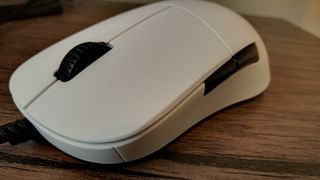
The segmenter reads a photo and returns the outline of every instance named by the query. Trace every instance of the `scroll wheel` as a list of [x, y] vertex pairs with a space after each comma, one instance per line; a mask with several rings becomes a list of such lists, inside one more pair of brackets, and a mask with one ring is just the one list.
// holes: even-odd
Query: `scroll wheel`
[[102, 42], [86, 42], [76, 46], [69, 51], [63, 59], [60, 65], [58, 70], [56, 71], [54, 75], [57, 79], [62, 81], [65, 82], [70, 80], [95, 61], [101, 57], [103, 55], [112, 49], [112, 45], [108, 43]]

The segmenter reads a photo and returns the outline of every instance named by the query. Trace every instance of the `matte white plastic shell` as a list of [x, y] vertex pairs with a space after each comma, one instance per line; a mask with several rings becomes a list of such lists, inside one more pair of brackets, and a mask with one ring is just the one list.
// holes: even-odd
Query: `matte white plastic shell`
[[[269, 85], [270, 77], [268, 58], [264, 45], [256, 31], [242, 17], [223, 7], [215, 4], [202, 1], [165, 1], [133, 10], [97, 24], [55, 44], [31, 58], [18, 68], [12, 76], [10, 82], [10, 90], [13, 98], [20, 111], [29, 119], [46, 139], [60, 149], [73, 156], [88, 161], [108, 164], [126, 162], [141, 158], [159, 149], [174, 139], [196, 123], [213, 113], [225, 107], [240, 101], [250, 98], [259, 94]], [[64, 55], [76, 45], [88, 41], [99, 41], [110, 42], [114, 48], [66, 84], [56, 80], [52, 74], [56, 71]], [[241, 70], [229, 78], [207, 95], [203, 97], [204, 87], [203, 81], [238, 51], [252, 43], [256, 43], [260, 58], [258, 62]]]

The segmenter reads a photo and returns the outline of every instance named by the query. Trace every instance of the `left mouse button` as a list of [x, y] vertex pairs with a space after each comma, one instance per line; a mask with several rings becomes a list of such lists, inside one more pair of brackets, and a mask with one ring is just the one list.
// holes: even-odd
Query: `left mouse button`
[[112, 48], [113, 47], [109, 44], [104, 42], [86, 42], [76, 46], [69, 51], [63, 59], [59, 67], [59, 68], [54, 75], [57, 79], [62, 81], [65, 82], [70, 80], [95, 61], [107, 52], [111, 50]]

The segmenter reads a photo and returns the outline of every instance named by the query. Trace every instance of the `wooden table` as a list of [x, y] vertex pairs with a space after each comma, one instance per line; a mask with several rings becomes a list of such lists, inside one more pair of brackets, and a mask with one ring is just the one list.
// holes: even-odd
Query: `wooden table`
[[[316, 179], [320, 178], [320, 51], [320, 40], [314, 36], [285, 21], [277, 19], [245, 16], [260, 33], [269, 51], [272, 75], [272, 81], [269, 88], [261, 96], [237, 105], [211, 116], [181, 136], [172, 143], [151, 156], [137, 162], [121, 165], [96, 165], [80, 161], [63, 153], [45, 141], [31, 141], [12, 147], [7, 144], [0, 145], [0, 179], [10, 178], [14, 179], [55, 178], [67, 179], [100, 178], [110, 177], [115, 178], [147, 179], [151, 178], [178, 179], [251, 178], [257, 179], [272, 178], [301, 178]], [[8, 81], [10, 76], [19, 65], [33, 55], [55, 42], [88, 26], [120, 12], [136, 7], [138, 5], [121, 3], [108, 3], [100, 1], [84, 1], [75, 1], [74, 6], [67, 6], [64, 14], [21, 21], [11, 22], [0, 26], [0, 120], [2, 124], [15, 120], [21, 115], [13, 103], [8, 90]]]

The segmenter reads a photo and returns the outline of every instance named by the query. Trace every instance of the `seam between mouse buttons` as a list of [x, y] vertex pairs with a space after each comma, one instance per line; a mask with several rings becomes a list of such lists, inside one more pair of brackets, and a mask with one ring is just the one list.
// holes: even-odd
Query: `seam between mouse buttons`
[[159, 14], [164, 11], [172, 7], [168, 6], [165, 6], [164, 8], [159, 10], [160, 11], [155, 12], [152, 14], [144, 18], [131, 26], [118, 34], [111, 38], [108, 42], [109, 43], [114, 40], [120, 36], [133, 28], [138, 25], [142, 23], [152, 17], [158, 14]]
[[231, 56], [233, 55], [231, 48], [230, 48], [220, 35], [216, 30], [212, 27], [204, 20], [195, 13], [192, 11], [184, 7], [173, 4], [168, 4], [172, 7], [175, 7], [184, 11], [196, 18], [202, 23], [210, 29], [218, 38], [223, 44], [226, 49], [227, 49]]
[[113, 147], [114, 150], [123, 161], [124, 162], [129, 162], [127, 160], [122, 154], [116, 147]]
[[38, 93], [27, 103], [26, 104], [24, 107], [23, 105], [23, 109], [26, 109], [34, 102], [42, 95], [51, 87], [59, 80], [55, 79], [51, 82]]

